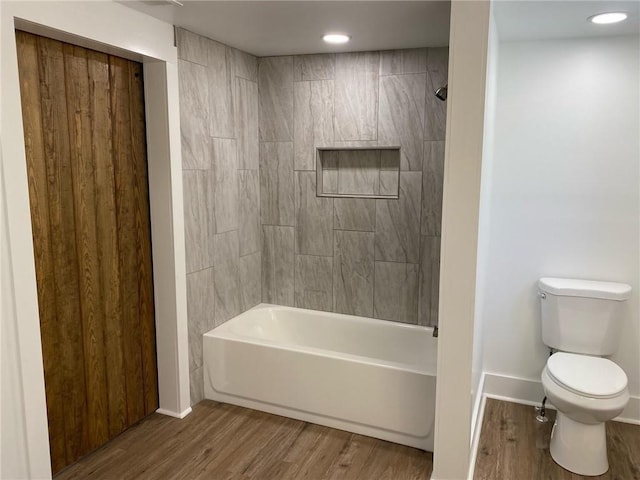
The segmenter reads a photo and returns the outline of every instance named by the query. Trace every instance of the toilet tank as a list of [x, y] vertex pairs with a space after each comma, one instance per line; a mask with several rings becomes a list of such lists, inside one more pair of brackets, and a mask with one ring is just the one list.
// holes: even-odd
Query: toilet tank
[[602, 356], [613, 354], [617, 350], [622, 320], [622, 305], [630, 297], [631, 286], [620, 283], [546, 277], [540, 279], [538, 283], [541, 307], [542, 338], [545, 345], [561, 351]]

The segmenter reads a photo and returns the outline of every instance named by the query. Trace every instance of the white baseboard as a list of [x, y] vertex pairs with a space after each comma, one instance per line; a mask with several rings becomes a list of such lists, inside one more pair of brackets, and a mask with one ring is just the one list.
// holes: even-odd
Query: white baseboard
[[616, 421], [638, 425], [640, 425], [640, 397], [632, 396], [629, 401], [627, 406], [620, 416], [615, 418], [614, 421]]
[[486, 403], [486, 394], [484, 393], [485, 375], [483, 372], [478, 387], [479, 394], [477, 395], [476, 400], [472, 414], [471, 448], [470, 455], [470, 459], [468, 475], [468, 480], [473, 480], [478, 449], [479, 445], [479, 441], [481, 433], [485, 407]]
[[192, 412], [192, 408], [190, 407], [181, 412], [175, 412], [167, 410], [160, 408], [156, 410], [156, 413], [180, 419], [184, 418]]
[[[484, 392], [487, 397], [529, 405], [539, 405], [544, 396], [544, 392], [541, 381], [501, 375], [490, 373], [485, 373]], [[640, 424], [640, 397], [636, 396], [631, 396], [627, 406], [620, 416], [617, 417], [613, 420], [625, 423]], [[553, 405], [548, 404], [550, 408], [554, 408]]]
[[488, 397], [518, 403], [530, 405], [536, 405], [540, 404], [544, 396], [544, 391], [540, 381], [526, 379], [489, 373], [485, 373], [485, 387], [484, 392]]
[[481, 404], [484, 400], [483, 399], [485, 388], [485, 373], [483, 372], [478, 383], [476, 396], [475, 401], [473, 407], [471, 425], [471, 439], [472, 443], [476, 432], [481, 425], [482, 419], [481, 408]]
[[[541, 381], [508, 376], [484, 372], [481, 378], [479, 389], [482, 388], [482, 393], [474, 404], [472, 415], [472, 438], [469, 471], [469, 480], [473, 478], [486, 400], [488, 398], [535, 406], [539, 405], [544, 397], [544, 392]], [[620, 416], [616, 417], [613, 421], [640, 425], [640, 396], [631, 396], [627, 406]], [[554, 409], [553, 405], [546, 403], [549, 408]]]

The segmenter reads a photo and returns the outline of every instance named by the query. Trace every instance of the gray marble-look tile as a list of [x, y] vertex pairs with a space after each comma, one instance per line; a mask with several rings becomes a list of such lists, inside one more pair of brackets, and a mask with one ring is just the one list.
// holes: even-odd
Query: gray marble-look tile
[[327, 80], [333, 79], [335, 74], [335, 54], [315, 54], [311, 55], [298, 55], [294, 57], [294, 81]]
[[214, 320], [215, 298], [214, 293], [214, 272], [212, 267], [199, 271], [187, 274], [187, 297], [188, 319], [189, 355], [190, 360], [189, 365], [191, 371], [203, 365], [202, 350], [202, 334], [214, 328], [215, 323]]
[[184, 213], [185, 231], [186, 269], [188, 273], [204, 269], [213, 266], [213, 253], [211, 239], [213, 232], [210, 220], [210, 193], [209, 182], [210, 170], [184, 170], [183, 175]]
[[366, 195], [379, 195], [380, 150], [345, 150], [339, 152], [338, 159], [338, 194]]
[[260, 139], [265, 142], [276, 141], [293, 141], [293, 57], [289, 56], [264, 57], [259, 60], [258, 79], [260, 94]]
[[192, 370], [191, 369], [189, 374], [190, 380], [190, 400], [192, 406], [200, 402], [204, 399], [204, 369], [202, 366]]
[[180, 120], [183, 169], [205, 169], [210, 167], [209, 140], [209, 118], [208, 113], [209, 107], [207, 69], [206, 67], [195, 63], [179, 60], [178, 65], [180, 109]]
[[329, 256], [296, 255], [295, 262], [295, 307], [326, 311], [332, 311], [333, 305], [332, 275], [333, 263], [333, 258]]
[[321, 150], [317, 152], [321, 158], [322, 169], [329, 170], [337, 170], [338, 168], [339, 154], [341, 153], [337, 150]]
[[178, 54], [178, 58], [184, 60], [206, 66], [208, 61], [207, 52], [208, 43], [211, 41], [207, 38], [196, 34], [181, 28], [176, 28], [176, 39]]
[[238, 177], [239, 192], [238, 203], [239, 227], [239, 253], [241, 256], [260, 251], [261, 224], [260, 219], [260, 182], [258, 170], [238, 170]]
[[434, 94], [435, 90], [447, 84], [448, 70], [448, 48], [429, 48], [427, 65], [428, 71], [426, 80], [427, 90], [425, 109], [426, 107], [424, 140], [435, 141], [445, 140], [446, 132], [446, 112], [447, 102], [439, 100]]
[[334, 198], [334, 228], [338, 230], [375, 231], [375, 199], [350, 198]]
[[419, 325], [434, 326], [438, 324], [439, 279], [440, 273], [440, 237], [421, 236], [421, 251], [419, 283], [419, 313]]
[[240, 307], [240, 287], [239, 266], [238, 233], [236, 230], [215, 235], [213, 240], [214, 248], [214, 276], [215, 298], [215, 322], [216, 326], [236, 316], [241, 312]]
[[238, 182], [236, 148], [236, 141], [232, 139], [212, 138], [212, 159], [211, 192], [213, 199], [211, 208], [212, 214], [212, 224], [216, 234], [238, 229]]
[[380, 152], [381, 159], [380, 157], [381, 166], [380, 164], [380, 170], [386, 170], [399, 171], [401, 162], [400, 158], [401, 154], [398, 149], [382, 149]]
[[374, 262], [374, 234], [370, 232], [359, 232], [335, 230], [334, 235], [334, 252], [333, 285], [334, 311], [341, 313], [366, 316], [373, 316]]
[[294, 306], [294, 227], [276, 226], [263, 225], [262, 244], [262, 302], [287, 306]]
[[215, 41], [208, 41], [208, 66], [207, 71], [208, 77], [209, 113], [209, 132], [211, 136], [218, 137], [235, 138], [234, 125], [234, 116], [232, 98], [233, 78], [229, 66], [229, 60], [227, 57], [227, 47]]
[[316, 196], [316, 172], [298, 171], [295, 175], [296, 248], [296, 253], [302, 254], [332, 256], [333, 252], [333, 198]]
[[338, 169], [323, 169], [322, 174], [322, 194], [338, 194]]
[[422, 172], [400, 172], [400, 190], [398, 199], [382, 200], [376, 200], [375, 260], [380, 261], [411, 263], [417, 264], [419, 260], [420, 224]]
[[434, 141], [432, 142], [425, 142], [424, 152], [422, 198], [422, 235], [435, 236], [439, 236], [441, 232], [442, 202], [443, 198], [443, 186], [445, 143], [444, 141]]
[[418, 323], [418, 265], [392, 262], [375, 262], [374, 314], [374, 318], [410, 323]]
[[316, 146], [333, 145], [333, 105], [334, 89], [332, 80], [322, 80], [324, 81], [298, 82], [294, 83], [294, 143], [295, 155], [294, 166], [296, 170], [315, 170]]
[[236, 78], [236, 87], [234, 100], [235, 106], [235, 114], [238, 161], [238, 168], [243, 169], [259, 169], [259, 163], [258, 114], [258, 85], [254, 82], [241, 78]]
[[233, 77], [239, 77], [253, 82], [257, 82], [258, 70], [258, 63], [256, 57], [248, 53], [228, 46], [228, 54]]
[[319, 193], [326, 194], [338, 194], [338, 161], [339, 151], [335, 150], [317, 150], [316, 155], [316, 161], [320, 162], [320, 166], [317, 168], [321, 168], [322, 173], [321, 181], [322, 180], [321, 186], [318, 190]]
[[260, 147], [260, 197], [261, 223], [272, 225], [294, 225], [295, 221], [294, 204], [294, 180], [293, 157], [293, 146], [291, 142], [261, 142]]
[[425, 114], [425, 98], [426, 74], [412, 74], [385, 76], [380, 78], [380, 92], [378, 134], [380, 142], [401, 145], [401, 170], [422, 171], [424, 118]]
[[395, 170], [380, 170], [380, 195], [384, 195], [398, 197], [399, 193], [399, 171]]
[[335, 113], [334, 124], [336, 140], [377, 140], [378, 86], [379, 52], [361, 52], [359, 53], [342, 53], [336, 55], [335, 76]]
[[257, 252], [252, 254], [240, 257], [239, 262], [240, 273], [241, 301], [241, 309], [243, 312], [253, 307], [261, 302], [261, 253]]
[[348, 140], [344, 141], [340, 140], [335, 140], [333, 145], [330, 147], [339, 148], [375, 148], [379, 146], [400, 146], [398, 145], [385, 145], [379, 144], [378, 140], [366, 140], [362, 141], [358, 140]]
[[425, 73], [427, 70], [427, 48], [415, 48], [413, 49], [393, 50], [383, 51], [380, 53], [381, 57], [380, 62], [380, 75], [406, 74], [415, 73]]
[[430, 71], [437, 70], [446, 72], [448, 71], [449, 51], [449, 47], [436, 47], [432, 48], [428, 48], [427, 63], [427, 70]]

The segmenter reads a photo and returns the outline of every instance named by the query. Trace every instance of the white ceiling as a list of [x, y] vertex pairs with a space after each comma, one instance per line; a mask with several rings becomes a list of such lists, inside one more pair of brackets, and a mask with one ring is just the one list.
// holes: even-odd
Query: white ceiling
[[[494, 14], [499, 35], [501, 41], [533, 40], [561, 38], [587, 37], [640, 34], [640, 1], [594, 0], [550, 1], [510, 0], [512, 1], [497, 1], [494, 5]], [[629, 18], [621, 23], [608, 25], [596, 25], [587, 20], [591, 15], [613, 11], [623, 11], [629, 13]]]
[[[123, 1], [123, 4], [162, 20], [259, 56], [311, 53], [378, 50], [449, 45], [450, 1], [204, 1], [192, 1], [186, 0], [183, 7], [158, 4], [159, 2]], [[333, 46], [325, 44], [320, 37], [328, 31], [345, 32], [353, 37], [347, 45]]]

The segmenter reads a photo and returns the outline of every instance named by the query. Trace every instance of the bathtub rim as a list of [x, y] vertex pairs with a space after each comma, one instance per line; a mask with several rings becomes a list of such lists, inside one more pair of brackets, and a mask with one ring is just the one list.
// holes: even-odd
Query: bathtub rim
[[228, 322], [249, 312], [265, 309], [286, 310], [292, 310], [305, 312], [309, 312], [347, 318], [358, 323], [385, 325], [392, 325], [396, 328], [400, 328], [410, 330], [429, 332], [433, 333], [434, 327], [402, 322], [398, 321], [381, 319], [357, 315], [335, 312], [282, 305], [265, 303], [260, 303], [239, 314], [215, 328], [217, 328], [227, 324]]
[[[246, 343], [254, 345], [264, 345], [281, 350], [308, 354], [321, 357], [338, 358], [361, 364], [373, 365], [399, 371], [405, 371], [417, 374], [436, 377], [437, 363], [437, 339], [432, 336], [433, 327], [417, 325], [345, 314], [278, 305], [261, 303], [204, 333], [203, 336], [222, 339], [235, 342]], [[231, 322], [250, 312], [265, 309], [293, 310], [323, 314], [328, 314], [340, 317], [345, 317], [364, 324], [392, 325], [396, 328], [418, 331], [422, 333], [431, 332], [429, 348], [434, 347], [433, 360], [430, 364], [422, 369], [417, 365], [381, 359], [369, 356], [351, 354], [345, 352], [302, 345], [291, 344], [279, 341], [257, 338], [253, 336], [240, 334], [232, 330]]]

